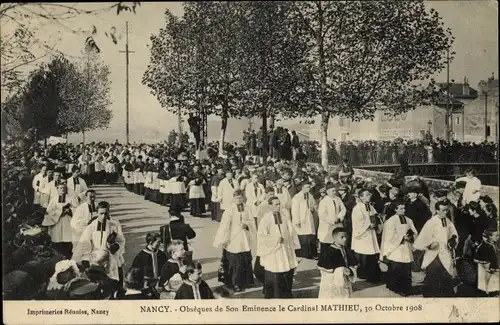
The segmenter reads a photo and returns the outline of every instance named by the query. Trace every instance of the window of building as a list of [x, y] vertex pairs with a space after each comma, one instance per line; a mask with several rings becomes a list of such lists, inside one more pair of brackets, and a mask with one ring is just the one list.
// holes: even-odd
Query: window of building
[[345, 127], [345, 118], [339, 118], [339, 127]]
[[456, 125], [460, 125], [460, 117], [456, 117], [455, 119], [455, 123]]
[[341, 133], [341, 141], [347, 141], [347, 133]]

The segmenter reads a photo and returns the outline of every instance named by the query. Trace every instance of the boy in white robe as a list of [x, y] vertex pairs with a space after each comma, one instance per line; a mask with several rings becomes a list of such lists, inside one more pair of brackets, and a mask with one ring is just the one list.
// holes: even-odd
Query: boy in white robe
[[253, 215], [256, 215], [258, 205], [265, 200], [266, 195], [264, 186], [258, 182], [259, 175], [255, 171], [251, 175], [251, 180], [244, 188], [246, 200], [246, 204], [248, 205], [251, 210]]
[[[66, 186], [66, 182], [62, 179], [62, 170], [58, 168], [58, 169], [54, 170], [53, 174], [52, 175], [52, 180], [44, 185], [43, 190], [44, 193], [47, 197], [47, 203], [49, 203], [54, 199], [52, 198], [56, 198], [59, 196], [58, 185], [63, 182]], [[67, 194], [67, 186], [65, 190]]]
[[97, 217], [97, 210], [95, 202], [96, 194], [94, 190], [87, 190], [86, 195], [86, 201], [81, 204], [76, 208], [70, 224], [72, 229], [73, 251], [75, 250], [78, 243], [83, 232], [93, 218]]
[[85, 181], [81, 176], [80, 178], [80, 170], [78, 166], [73, 166], [72, 172], [72, 176], [67, 179], [68, 194], [72, 196], [75, 196], [79, 201], [80, 202], [83, 200], [88, 189], [87, 185]]
[[320, 201], [318, 209], [319, 226], [318, 227], [318, 239], [321, 246], [320, 251], [327, 248], [333, 241], [332, 232], [334, 228], [341, 227], [346, 213], [346, 209], [341, 199], [336, 194], [336, 186], [332, 183], [326, 183], [326, 196]]
[[463, 194], [463, 200], [464, 205], [474, 201], [478, 201], [480, 196], [480, 192], [482, 187], [481, 181], [475, 176], [475, 171], [469, 168], [466, 172], [466, 176], [456, 179], [455, 182], [463, 181], [467, 182]]
[[54, 172], [52, 168], [48, 167], [47, 168], [47, 173], [45, 177], [42, 180], [39, 186], [40, 200], [40, 205], [41, 207], [46, 209], [48, 205], [49, 201], [49, 195], [50, 191], [48, 189], [49, 184], [52, 182], [53, 178], [53, 174]]
[[226, 177], [221, 180], [217, 188], [217, 199], [220, 204], [221, 213], [223, 214], [224, 210], [229, 209], [233, 202], [233, 195], [235, 190], [238, 189], [238, 185], [236, 181], [233, 177], [234, 174], [229, 167], [226, 171]]
[[316, 232], [316, 227], [314, 217], [314, 213], [316, 213], [316, 202], [313, 196], [310, 192], [311, 184], [308, 180], [305, 180], [302, 185], [302, 189], [292, 198], [291, 211], [292, 222], [294, 225], [300, 240], [300, 249], [298, 249], [296, 253], [298, 257], [310, 259], [317, 257]]
[[[266, 196], [264, 201], [260, 203], [257, 209], [257, 213], [255, 217], [256, 227], [261, 223], [260, 222], [265, 214], [274, 210], [271, 199], [276, 196], [274, 195], [275, 189], [272, 187], [267, 187], [266, 190]], [[260, 262], [260, 256], [256, 255], [254, 267], [254, 274], [257, 279], [262, 283], [264, 283], [265, 270], [263, 268]]]
[[116, 289], [120, 289], [123, 278], [123, 270], [122, 268], [124, 261], [123, 255], [125, 250], [125, 239], [119, 221], [114, 219], [109, 216], [109, 202], [102, 201], [98, 203], [97, 212], [97, 217], [89, 223], [81, 235], [80, 240], [74, 253], [72, 259], [81, 264], [85, 267], [89, 266], [90, 257], [92, 253], [97, 250], [108, 250], [110, 253], [107, 274], [109, 278], [115, 281]]
[[35, 175], [32, 182], [32, 186], [34, 191], [34, 199], [33, 203], [36, 209], [38, 208], [38, 207], [41, 203], [41, 190], [42, 182], [47, 173], [47, 167], [46, 165], [42, 165], [39, 173]]
[[73, 211], [78, 205], [77, 199], [66, 194], [66, 184], [62, 182], [57, 186], [58, 196], [52, 196], [50, 202], [47, 207], [46, 213], [42, 225], [43, 227], [47, 227], [47, 231], [51, 238], [53, 248], [67, 258], [71, 258], [72, 246], [72, 231], [70, 223], [73, 215]]
[[409, 296], [412, 292], [412, 276], [411, 269], [413, 258], [413, 252], [412, 248], [414, 240], [417, 236], [417, 231], [411, 219], [405, 216], [405, 203], [400, 201], [395, 201], [393, 204], [396, 214], [392, 216], [385, 222], [382, 237], [381, 251], [380, 256], [383, 261], [385, 256], [389, 262], [388, 267], [387, 284], [387, 288], [392, 291], [403, 296]]
[[369, 282], [376, 283], [380, 281], [380, 270], [378, 265], [379, 249], [379, 245], [377, 239], [376, 227], [375, 219], [376, 211], [370, 203], [371, 197], [371, 193], [369, 189], [363, 189], [359, 191], [359, 201], [353, 209], [352, 214], [352, 238], [351, 247], [358, 256], [359, 266], [357, 270], [358, 278], [365, 279]]
[[276, 181], [276, 182], [274, 186], [275, 192], [274, 191], [275, 196], [279, 198], [282, 207], [287, 209], [291, 209], [291, 206], [292, 198], [287, 188], [284, 183], [284, 180], [281, 178]]
[[356, 268], [357, 262], [354, 257], [353, 253], [350, 249], [346, 247], [347, 239], [347, 233], [345, 229], [341, 227], [337, 227], [332, 230], [332, 243], [321, 251], [317, 266], [321, 273], [321, 280], [318, 298], [349, 298], [352, 294], [352, 284], [356, 278]]
[[292, 298], [292, 287], [294, 270], [298, 265], [295, 250], [300, 248], [300, 242], [294, 226], [291, 221], [288, 210], [281, 208], [280, 200], [276, 197], [270, 199], [274, 209], [264, 215], [258, 227], [257, 248], [257, 254], [261, 259], [261, 264], [265, 270], [264, 293], [266, 299]]
[[426, 274], [422, 292], [424, 297], [450, 297], [454, 296], [454, 283], [453, 279], [456, 275], [456, 270], [454, 258], [455, 256], [455, 250], [458, 244], [458, 234], [451, 220], [446, 217], [448, 210], [448, 205], [444, 202], [436, 202], [435, 207], [437, 214], [427, 221], [417, 238], [414, 244], [414, 248], [420, 250], [424, 250], [425, 252], [421, 268], [424, 269]]
[[218, 230], [212, 246], [224, 249], [229, 263], [229, 273], [231, 276], [231, 283], [237, 293], [238, 292], [253, 285], [254, 283], [252, 268], [252, 261], [251, 248], [255, 245], [256, 233], [256, 228], [254, 219], [249, 208], [243, 204], [243, 195], [242, 191], [238, 190], [234, 192], [234, 202], [229, 208], [224, 211]]

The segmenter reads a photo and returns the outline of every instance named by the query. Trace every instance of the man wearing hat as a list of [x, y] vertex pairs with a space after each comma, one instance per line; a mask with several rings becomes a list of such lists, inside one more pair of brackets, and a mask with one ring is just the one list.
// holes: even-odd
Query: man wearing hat
[[[352, 211], [354, 207], [357, 203], [355, 197], [351, 194], [350, 189], [347, 185], [342, 184], [338, 183], [337, 186], [337, 195], [342, 201], [346, 209], [346, 212], [343, 223], [343, 226], [346, 230], [350, 238], [352, 238]], [[350, 248], [351, 246], [351, 242], [349, 239], [345, 245]]]
[[420, 189], [417, 185], [411, 185], [406, 188], [406, 194], [408, 198], [406, 205], [405, 212], [406, 210], [406, 216], [413, 220], [414, 225], [418, 232], [420, 232], [424, 225], [431, 216], [431, 212], [425, 203], [418, 197]]
[[72, 218], [74, 209], [78, 206], [78, 202], [76, 198], [68, 195], [65, 181], [59, 181], [57, 187], [57, 196], [52, 196], [47, 208], [45, 217], [42, 223], [42, 226], [47, 227], [47, 231], [51, 238], [53, 244], [53, 248], [67, 258], [71, 257], [73, 237], [72, 239], [71, 217]]
[[326, 191], [326, 196], [320, 201], [318, 209], [319, 226], [318, 229], [318, 239], [321, 245], [321, 253], [327, 248], [327, 246], [333, 243], [332, 232], [334, 228], [342, 226], [346, 213], [346, 209], [341, 199], [336, 194], [336, 189], [335, 185], [331, 183], [327, 183], [325, 187]]
[[305, 179], [302, 184], [302, 188], [300, 192], [295, 195], [292, 199], [291, 210], [292, 224], [294, 225], [300, 241], [301, 249], [297, 250], [297, 257], [299, 257], [311, 259], [317, 257], [316, 234], [316, 226], [314, 213], [316, 213], [317, 205], [316, 207], [316, 202], [313, 196], [310, 192], [311, 186], [311, 182], [307, 179]]

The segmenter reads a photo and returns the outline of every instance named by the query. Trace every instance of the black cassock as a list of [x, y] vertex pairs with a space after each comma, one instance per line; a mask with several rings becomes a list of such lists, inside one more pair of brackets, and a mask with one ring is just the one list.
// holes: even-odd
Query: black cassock
[[155, 279], [159, 279], [161, 274], [162, 267], [164, 266], [168, 259], [165, 253], [161, 250], [157, 250], [154, 252], [146, 248], [137, 254], [134, 260], [131, 267], [141, 269], [146, 280]]
[[185, 281], [178, 290], [175, 297], [176, 300], [199, 299], [215, 299], [212, 291], [205, 281], [201, 280], [199, 283], [195, 284], [191, 283], [192, 282]]

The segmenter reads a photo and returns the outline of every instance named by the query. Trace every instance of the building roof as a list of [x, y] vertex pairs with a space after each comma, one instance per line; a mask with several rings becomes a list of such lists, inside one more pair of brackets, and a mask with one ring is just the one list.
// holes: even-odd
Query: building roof
[[[469, 84], [459, 83], [450, 83], [450, 93], [454, 98], [459, 99], [474, 99], [478, 97], [478, 91], [470, 86]], [[437, 83], [439, 84], [436, 84], [444, 90], [446, 90], [446, 83]], [[464, 93], [464, 89], [468, 87], [469, 89], [469, 94]]]

